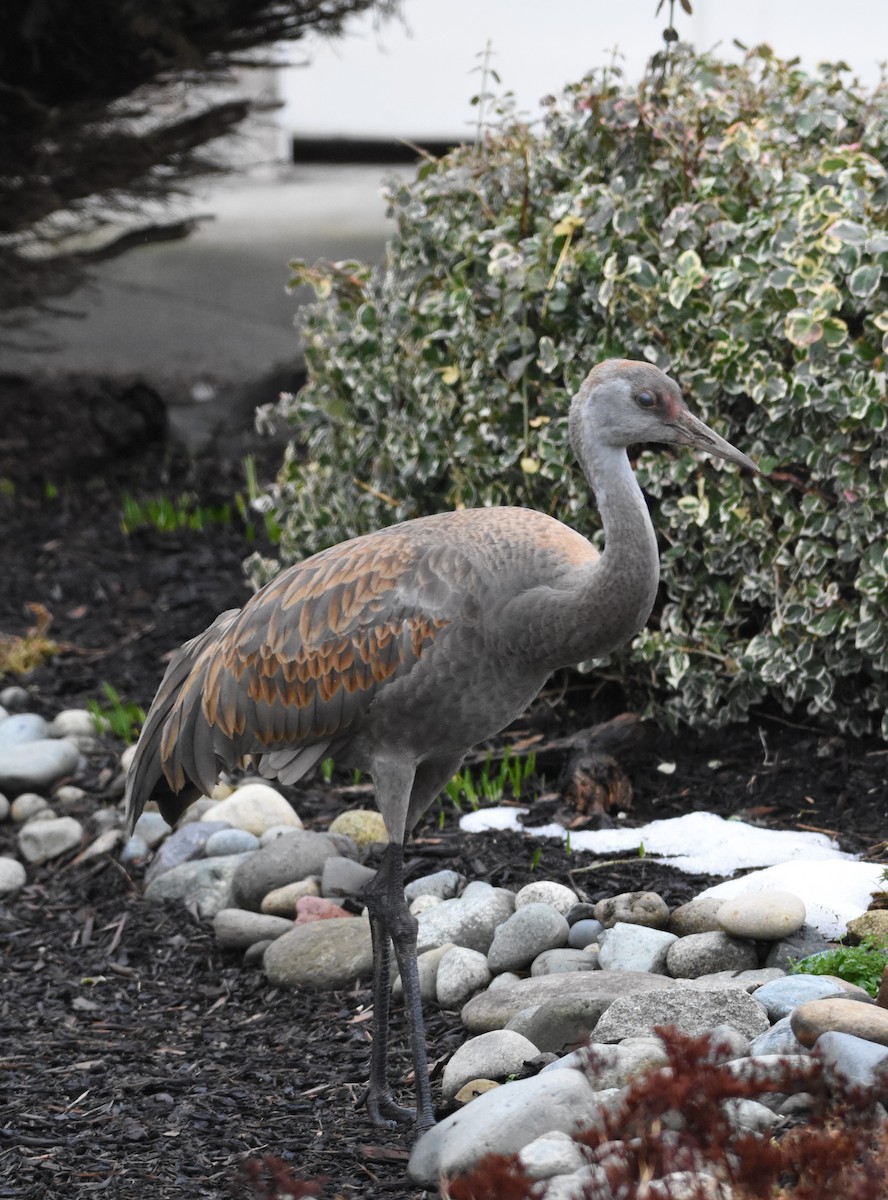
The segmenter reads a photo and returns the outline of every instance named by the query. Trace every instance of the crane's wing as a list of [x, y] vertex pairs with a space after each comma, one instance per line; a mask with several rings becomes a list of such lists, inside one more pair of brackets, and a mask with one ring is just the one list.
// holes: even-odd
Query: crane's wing
[[334, 745], [347, 739], [380, 688], [409, 672], [455, 617], [464, 617], [471, 594], [472, 563], [452, 543], [411, 533], [409, 525], [386, 530], [331, 548], [282, 573], [240, 609], [224, 613], [199, 637], [184, 645], [172, 660], [149, 712], [127, 783], [127, 806], [131, 822], [151, 795], [158, 800], [165, 818], [174, 820], [195, 795], [213, 788], [220, 764], [235, 765], [247, 755], [257, 756], [261, 772], [292, 783]]

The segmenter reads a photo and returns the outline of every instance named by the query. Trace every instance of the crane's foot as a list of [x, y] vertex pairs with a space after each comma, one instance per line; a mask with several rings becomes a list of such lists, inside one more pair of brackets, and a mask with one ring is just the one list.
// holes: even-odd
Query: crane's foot
[[382, 1095], [374, 1095], [368, 1087], [361, 1101], [366, 1107], [373, 1124], [379, 1127], [393, 1129], [403, 1125], [415, 1124], [416, 1132], [420, 1134], [433, 1127], [436, 1123], [433, 1111], [429, 1108], [427, 1112], [418, 1114], [415, 1108], [401, 1105], [396, 1102], [390, 1093]]

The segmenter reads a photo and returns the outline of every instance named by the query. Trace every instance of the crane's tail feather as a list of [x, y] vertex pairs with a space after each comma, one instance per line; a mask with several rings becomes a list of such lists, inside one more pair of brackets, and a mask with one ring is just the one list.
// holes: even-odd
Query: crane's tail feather
[[[234, 608], [223, 613], [204, 632], [181, 647], [172, 658], [147, 716], [126, 781], [125, 802], [128, 829], [132, 829], [147, 800], [156, 800], [165, 819], [172, 825], [197, 795], [213, 789], [218, 772], [213, 732], [203, 715], [201, 692], [211, 652], [241, 611]], [[183, 692], [187, 693], [188, 703], [183, 703]]]
[[290, 785], [301, 778], [322, 759], [330, 753], [331, 739], [304, 746], [263, 753], [258, 761], [258, 768], [261, 775], [266, 778], [275, 778], [284, 785]]

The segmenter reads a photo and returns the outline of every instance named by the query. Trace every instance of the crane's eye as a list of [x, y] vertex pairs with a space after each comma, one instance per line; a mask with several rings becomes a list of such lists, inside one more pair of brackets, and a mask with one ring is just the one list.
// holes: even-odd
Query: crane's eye
[[636, 396], [636, 400], [639, 406], [646, 409], [651, 409], [655, 407], [657, 403], [657, 397], [652, 393], [646, 390], [641, 392]]

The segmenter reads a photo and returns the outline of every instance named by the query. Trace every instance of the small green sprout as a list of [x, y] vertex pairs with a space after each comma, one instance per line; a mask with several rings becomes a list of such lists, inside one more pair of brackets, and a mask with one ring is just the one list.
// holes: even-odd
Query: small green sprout
[[92, 717], [97, 733], [111, 733], [120, 738], [129, 745], [137, 738], [145, 719], [145, 711], [139, 705], [123, 702], [116, 690], [110, 683], [103, 682], [101, 686], [110, 707], [103, 707], [95, 700], [87, 700], [87, 707]]

